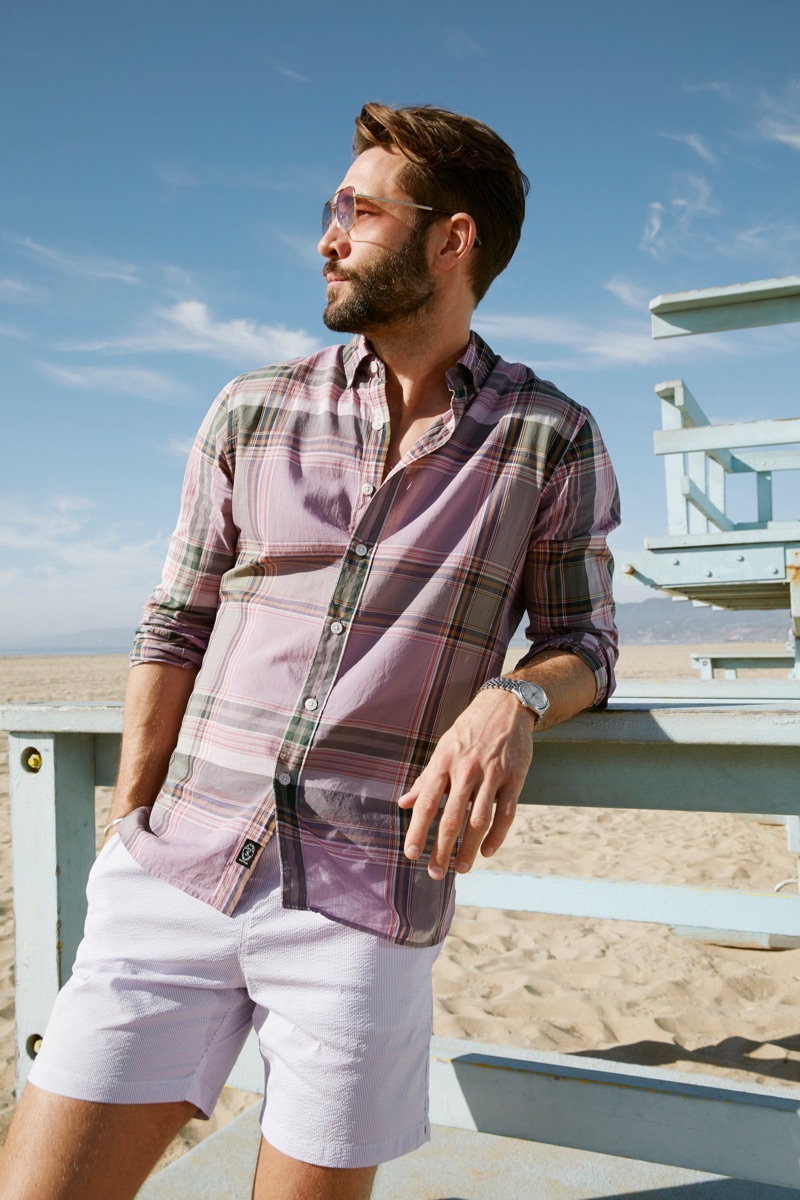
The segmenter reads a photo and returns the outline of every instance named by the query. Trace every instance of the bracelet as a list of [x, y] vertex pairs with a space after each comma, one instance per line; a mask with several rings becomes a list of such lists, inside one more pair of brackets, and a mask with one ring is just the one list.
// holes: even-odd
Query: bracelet
[[119, 824], [127, 818], [121, 817], [110, 821], [106, 825], [103, 830], [103, 837], [113, 828]]

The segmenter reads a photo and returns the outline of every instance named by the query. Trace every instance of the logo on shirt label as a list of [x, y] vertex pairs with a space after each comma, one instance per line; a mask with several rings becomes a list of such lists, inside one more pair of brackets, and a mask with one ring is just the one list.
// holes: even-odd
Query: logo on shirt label
[[259, 843], [248, 839], [244, 843], [235, 861], [236, 863], [248, 868], [252, 865], [257, 853], [261, 847]]

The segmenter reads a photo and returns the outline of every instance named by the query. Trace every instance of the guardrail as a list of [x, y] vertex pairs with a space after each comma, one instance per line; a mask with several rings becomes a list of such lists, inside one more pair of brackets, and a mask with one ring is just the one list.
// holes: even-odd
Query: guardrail
[[[800, 1093], [565, 1055], [538, 1053], [448, 1039], [434, 1039], [431, 1055], [431, 1118], [434, 1123], [629, 1157], [787, 1187], [800, 1187]], [[718, 684], [693, 683], [688, 697], [674, 698], [643, 685], [615, 698], [607, 711], [587, 713], [536, 737], [536, 754], [521, 802], [595, 807], [800, 814], [800, 701], [734, 685], [737, 695], [725, 700]], [[9, 731], [16, 934], [17, 1088], [23, 1085], [57, 991], [70, 972], [85, 914], [84, 883], [95, 854], [95, 787], [113, 784], [122, 724], [120, 704], [43, 704], [0, 707], [0, 727]], [[480, 871], [458, 880], [458, 902], [508, 910], [655, 922], [707, 930], [712, 927], [785, 937], [800, 935], [800, 897]], [[249, 1040], [228, 1082], [258, 1092], [264, 1075], [254, 1040]]]

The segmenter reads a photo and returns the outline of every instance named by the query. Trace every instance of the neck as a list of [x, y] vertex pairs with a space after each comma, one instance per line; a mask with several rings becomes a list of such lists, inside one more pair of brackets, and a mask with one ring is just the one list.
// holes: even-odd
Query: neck
[[406, 419], [436, 414], [446, 409], [450, 401], [450, 394], [445, 375], [464, 353], [470, 337], [470, 312], [427, 312], [422, 318], [406, 322], [402, 326], [384, 327], [368, 334], [370, 343], [385, 365], [387, 373], [387, 402], [393, 419], [400, 416]]

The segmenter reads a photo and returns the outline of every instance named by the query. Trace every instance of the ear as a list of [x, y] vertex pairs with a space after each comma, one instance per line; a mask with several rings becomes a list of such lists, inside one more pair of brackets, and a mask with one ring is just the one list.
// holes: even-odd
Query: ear
[[446, 222], [437, 223], [433, 228], [436, 233], [432, 239], [432, 247], [434, 252], [433, 263], [434, 269], [450, 271], [465, 263], [473, 248], [477, 234], [476, 226], [473, 218], [464, 212], [454, 213]]

